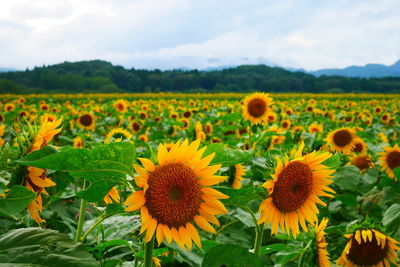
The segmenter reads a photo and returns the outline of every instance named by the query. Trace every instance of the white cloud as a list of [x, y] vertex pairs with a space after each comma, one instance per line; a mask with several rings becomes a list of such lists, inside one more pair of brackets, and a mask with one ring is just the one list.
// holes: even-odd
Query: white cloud
[[400, 58], [400, 6], [396, 0], [371, 1], [323, 1], [301, 0], [292, 1], [238, 0], [207, 1], [187, 0], [84, 0], [14, 0], [5, 3], [0, 11], [0, 66], [22, 68], [69, 61], [95, 59], [104, 59], [127, 67], [144, 68], [160, 68], [164, 69], [181, 67], [200, 68], [253, 63], [264, 63], [310, 69], [333, 67], [343, 67], [353, 64], [360, 65], [373, 62], [391, 64]]

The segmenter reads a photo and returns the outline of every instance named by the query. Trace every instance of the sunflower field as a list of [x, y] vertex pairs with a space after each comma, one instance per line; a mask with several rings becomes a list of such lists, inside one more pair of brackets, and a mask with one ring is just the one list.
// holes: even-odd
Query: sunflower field
[[149, 94], [3, 95], [0, 101], [0, 266], [202, 266], [206, 267], [233, 266], [398, 266], [400, 245], [400, 95], [342, 94], [268, 94], [264, 93], [188, 94]]

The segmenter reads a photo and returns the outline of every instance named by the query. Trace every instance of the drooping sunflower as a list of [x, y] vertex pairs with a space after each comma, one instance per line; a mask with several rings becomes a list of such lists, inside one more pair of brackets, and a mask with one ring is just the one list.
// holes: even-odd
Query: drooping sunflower
[[345, 237], [349, 239], [341, 255], [337, 261], [337, 265], [346, 267], [377, 266], [385, 266], [390, 267], [390, 262], [397, 264], [397, 253], [400, 249], [398, 245], [399, 242], [379, 231], [375, 229], [357, 229], [351, 234], [345, 235]]
[[331, 266], [329, 253], [328, 252], [326, 248], [327, 248], [327, 243], [325, 237], [326, 234], [325, 231], [329, 219], [325, 218], [324, 217], [320, 223], [316, 225], [316, 234], [317, 254], [317, 258], [318, 266], [321, 267], [329, 267]]
[[273, 100], [267, 94], [263, 93], [255, 93], [246, 97], [243, 102], [243, 115], [245, 119], [250, 121], [252, 125], [253, 124], [259, 124], [264, 123], [268, 121], [268, 114], [272, 111], [270, 107], [273, 103]]
[[76, 122], [80, 128], [92, 131], [96, 130], [95, 129], [95, 116], [89, 113], [83, 113], [83, 114], [79, 116]]
[[374, 164], [371, 158], [368, 154], [362, 154], [356, 155], [358, 154], [353, 154], [350, 158], [350, 162], [347, 164], [356, 166], [360, 171], [360, 172], [364, 172], [368, 169], [374, 167]]
[[137, 185], [144, 189], [131, 194], [124, 203], [128, 206], [125, 211], [135, 211], [140, 209], [142, 222], [140, 233], [146, 232], [145, 241], [149, 242], [155, 235], [159, 245], [165, 238], [169, 244], [173, 239], [183, 250], [186, 246], [190, 251], [193, 242], [201, 248], [200, 238], [194, 224], [207, 232], [215, 233], [215, 229], [209, 223], [220, 225], [215, 215], [228, 213], [226, 209], [219, 199], [227, 198], [227, 196], [210, 187], [224, 181], [226, 177], [215, 175], [222, 165], [209, 165], [215, 153], [202, 157], [206, 147], [199, 149], [200, 139], [189, 144], [187, 139], [181, 144], [179, 140], [169, 151], [160, 143], [158, 150], [158, 166], [148, 159], [141, 158], [139, 159], [143, 166], [133, 165], [139, 175], [134, 178]]
[[[28, 204], [28, 209], [33, 220], [40, 224], [45, 221], [41, 218], [39, 213], [43, 210], [41, 193], [47, 194], [45, 188], [57, 185], [53, 181], [46, 177], [46, 170], [30, 166], [27, 166], [27, 174], [26, 178], [24, 182], [24, 186], [30, 190], [36, 193], [36, 197]], [[62, 118], [51, 122], [47, 120], [41, 123], [41, 126], [35, 137], [35, 138], [30, 148], [30, 152], [36, 151], [47, 145], [53, 138], [57, 134], [61, 131], [61, 128], [58, 128], [62, 122]]]
[[128, 140], [132, 138], [132, 134], [127, 130], [122, 128], [112, 128], [107, 134], [105, 140], [106, 145], [107, 144], [113, 141], [119, 142], [123, 140]]
[[114, 199], [115, 202], [119, 202], [120, 200], [120, 196], [118, 191], [116, 187], [113, 187], [107, 194], [103, 199], [106, 204], [112, 204]]
[[313, 224], [316, 222], [319, 211], [316, 204], [327, 206], [319, 197], [333, 197], [332, 193], [336, 192], [327, 186], [332, 183], [331, 177], [335, 170], [331, 169], [323, 164], [321, 164], [332, 156], [329, 152], [315, 151], [302, 157], [302, 152], [304, 148], [304, 143], [302, 142], [298, 150], [293, 150], [290, 157], [286, 156], [284, 162], [277, 158], [277, 165], [271, 179], [262, 185], [269, 191], [269, 197], [262, 202], [259, 208], [261, 215], [258, 221], [259, 224], [263, 223], [267, 224], [271, 223], [271, 230], [273, 234], [278, 234], [278, 226], [282, 233], [292, 233], [295, 238], [299, 233], [299, 222], [305, 232], [307, 229], [306, 222]]
[[397, 144], [393, 147], [384, 147], [384, 152], [378, 154], [382, 156], [379, 158], [379, 162], [382, 168], [383, 169], [381, 170], [386, 172], [390, 178], [396, 179], [393, 170], [398, 167], [400, 166], [400, 148]]
[[236, 164], [232, 166], [231, 166], [228, 171], [229, 174], [228, 179], [228, 184], [232, 186], [232, 188], [237, 189], [241, 188], [241, 181], [242, 181], [245, 174], [246, 174], [246, 170], [242, 164]]
[[329, 133], [326, 139], [327, 143], [331, 146], [332, 151], [338, 152], [344, 154], [350, 154], [355, 145], [355, 140], [356, 142], [357, 138], [353, 129], [347, 128], [341, 128]]

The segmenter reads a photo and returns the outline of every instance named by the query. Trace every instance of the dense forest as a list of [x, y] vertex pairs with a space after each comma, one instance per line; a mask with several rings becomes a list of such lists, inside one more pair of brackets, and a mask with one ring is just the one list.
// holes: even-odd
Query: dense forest
[[31, 70], [0, 73], [0, 93], [57, 93], [108, 92], [234, 92], [260, 91], [273, 92], [303, 92], [320, 93], [329, 92], [333, 93], [352, 92], [395, 93], [400, 93], [400, 78], [391, 77], [383, 78], [353, 78], [338, 76], [322, 76], [318, 77], [302, 72], [293, 72], [281, 68], [262, 65], [246, 65], [220, 70], [201, 71], [195, 70], [171, 70], [165, 71], [153, 70], [126, 69], [121, 66], [114, 66], [109, 62], [97, 60], [92, 61], [70, 62], [49, 66], [37, 67]]

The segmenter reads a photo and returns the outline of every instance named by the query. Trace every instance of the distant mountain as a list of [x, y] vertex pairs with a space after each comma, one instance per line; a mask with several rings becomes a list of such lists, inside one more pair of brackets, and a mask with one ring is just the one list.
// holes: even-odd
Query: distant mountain
[[18, 71], [16, 69], [8, 68], [6, 68], [0, 67], [0, 72], [5, 72]]
[[347, 67], [343, 69], [323, 69], [315, 71], [308, 72], [318, 77], [322, 75], [333, 76], [333, 75], [349, 77], [370, 78], [393, 77], [400, 77], [400, 60], [394, 64], [390, 66], [386, 66], [381, 64], [368, 64], [364, 66], [353, 66]]

